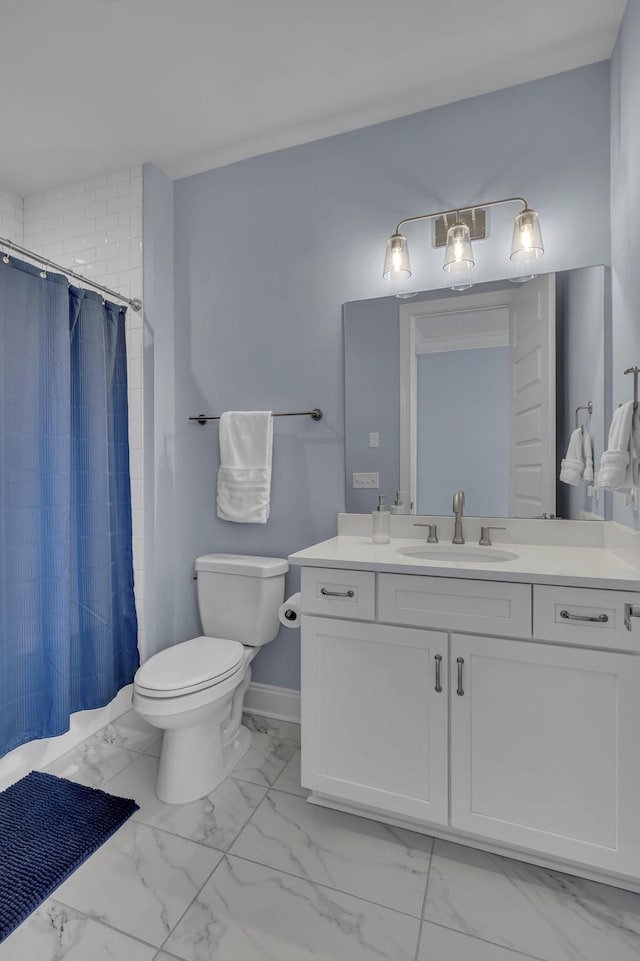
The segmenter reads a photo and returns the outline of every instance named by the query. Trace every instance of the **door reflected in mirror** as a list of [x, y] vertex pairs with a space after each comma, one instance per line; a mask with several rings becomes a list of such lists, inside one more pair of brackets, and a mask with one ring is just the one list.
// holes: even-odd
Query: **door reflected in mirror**
[[[416, 480], [414, 502], [417, 514], [442, 515], [451, 513], [452, 493], [463, 486], [465, 492], [467, 513], [483, 516], [507, 516], [509, 511], [509, 350], [507, 346], [485, 348], [479, 357], [477, 349], [464, 348], [438, 353], [422, 352], [417, 357], [416, 449]], [[434, 417], [432, 412], [437, 410], [440, 416]], [[449, 437], [458, 439], [452, 445]]]
[[[518, 285], [507, 281], [480, 285], [463, 293], [439, 290], [419, 293], [410, 301], [390, 297], [348, 303], [344, 309], [346, 424], [346, 510], [358, 512], [373, 510], [380, 492], [393, 498], [397, 490], [409, 491], [413, 512], [430, 515], [451, 514], [453, 492], [461, 488], [466, 492], [466, 514], [495, 517], [537, 517], [545, 515], [600, 520], [605, 514], [605, 501], [585, 482], [572, 487], [559, 482], [560, 463], [574, 428], [575, 408], [593, 402], [592, 413], [582, 412], [581, 421], [590, 434], [596, 463], [603, 449], [605, 425], [605, 358], [611, 333], [606, 267], [594, 267], [538, 276]], [[379, 473], [379, 490], [354, 488], [353, 473]], [[378, 434], [378, 447], [369, 447], [370, 434]]]

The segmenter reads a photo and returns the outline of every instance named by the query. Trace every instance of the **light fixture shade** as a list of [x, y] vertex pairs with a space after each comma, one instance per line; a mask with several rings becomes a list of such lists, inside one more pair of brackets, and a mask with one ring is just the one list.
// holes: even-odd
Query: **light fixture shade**
[[544, 249], [538, 214], [535, 210], [525, 208], [515, 219], [510, 260], [520, 262], [534, 260], [544, 255]]
[[405, 237], [400, 234], [396, 233], [389, 237], [387, 242], [383, 273], [384, 279], [408, 279], [411, 275], [411, 271], [408, 245]]
[[457, 222], [448, 229], [447, 239], [443, 269], [450, 273], [464, 273], [474, 267], [474, 261], [469, 228], [465, 223]]

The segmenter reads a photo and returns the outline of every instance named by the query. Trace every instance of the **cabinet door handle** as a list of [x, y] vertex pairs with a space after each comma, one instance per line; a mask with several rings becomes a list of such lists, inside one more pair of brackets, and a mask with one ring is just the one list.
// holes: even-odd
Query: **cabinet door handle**
[[559, 615], [564, 619], [575, 620], [584, 622], [607, 623], [609, 619], [608, 615], [602, 614], [595, 616], [588, 616], [570, 613], [568, 610], [562, 610]]
[[640, 618], [640, 605], [625, 604], [625, 626], [628, 631], [632, 630], [631, 618]]
[[321, 595], [329, 597], [343, 597], [352, 598], [355, 596], [355, 592], [350, 589], [345, 592], [341, 592], [331, 591], [321, 587]]
[[463, 681], [463, 670], [464, 660], [462, 657], [458, 657], [457, 660], [457, 692], [456, 692], [458, 696], [464, 696]]
[[442, 655], [437, 654], [435, 657], [435, 692], [441, 693], [443, 689], [441, 683], [441, 671]]

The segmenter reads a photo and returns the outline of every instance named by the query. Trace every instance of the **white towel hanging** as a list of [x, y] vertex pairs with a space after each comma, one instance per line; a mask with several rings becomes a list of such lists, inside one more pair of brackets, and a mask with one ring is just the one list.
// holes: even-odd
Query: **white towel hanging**
[[583, 426], [582, 431], [583, 436], [582, 439], [583, 443], [582, 448], [583, 459], [584, 465], [584, 469], [582, 478], [585, 483], [590, 484], [594, 482], [594, 472], [593, 447], [591, 437], [587, 428]]
[[634, 403], [630, 401], [617, 408], [614, 413], [609, 432], [607, 450], [603, 453], [598, 474], [598, 484], [600, 488], [629, 493], [638, 483], [638, 473], [640, 454], [640, 411], [634, 408]]
[[581, 484], [584, 480], [584, 475], [586, 466], [584, 456], [584, 437], [582, 428], [577, 428], [572, 433], [569, 442], [565, 458], [561, 461], [560, 480], [564, 483], [574, 486]]
[[273, 421], [272, 411], [230, 411], [221, 414], [219, 431], [220, 459], [217, 481], [217, 514], [221, 519], [238, 523], [266, 523], [270, 514], [270, 502], [272, 467]]

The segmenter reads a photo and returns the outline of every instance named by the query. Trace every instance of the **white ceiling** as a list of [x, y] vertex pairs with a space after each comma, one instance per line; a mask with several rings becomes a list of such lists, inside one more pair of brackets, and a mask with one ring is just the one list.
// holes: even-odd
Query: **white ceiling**
[[6, 0], [0, 0], [0, 183], [26, 195], [119, 167], [151, 160], [176, 178], [265, 152], [327, 136], [609, 58], [626, 0], [317, 0]]

